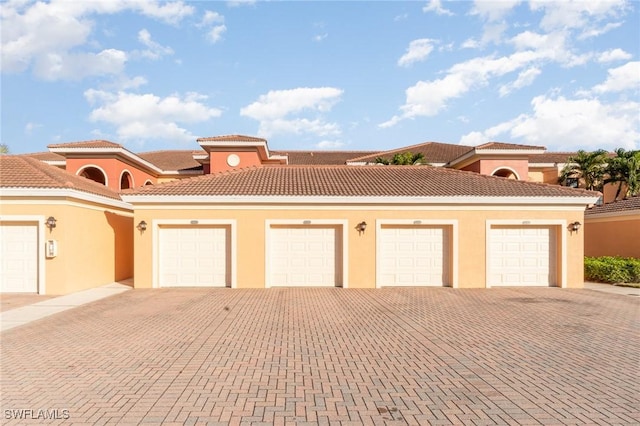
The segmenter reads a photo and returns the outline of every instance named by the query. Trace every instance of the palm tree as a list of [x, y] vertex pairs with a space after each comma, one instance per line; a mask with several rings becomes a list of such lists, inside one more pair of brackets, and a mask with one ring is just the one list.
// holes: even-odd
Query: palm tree
[[424, 155], [421, 153], [414, 154], [410, 152], [403, 153], [398, 153], [393, 156], [392, 160], [380, 157], [376, 158], [375, 162], [379, 164], [390, 165], [411, 165], [424, 164], [425, 160]]
[[567, 163], [561, 172], [559, 179], [559, 184], [564, 184], [569, 179], [577, 179], [580, 185], [581, 181], [587, 190], [597, 190], [601, 191], [605, 174], [605, 170], [607, 166], [607, 152], [604, 150], [599, 150], [592, 152], [587, 152], [583, 150], [579, 150], [576, 155], [569, 158]]
[[615, 201], [620, 196], [623, 186], [627, 186], [623, 198], [640, 194], [640, 150], [628, 151], [619, 147], [616, 151], [616, 157], [610, 159], [606, 168], [606, 173], [608, 176], [604, 181], [605, 184], [612, 183], [618, 183], [618, 187], [616, 192]]
[[0, 154], [9, 154], [10, 152], [8, 145], [4, 144], [0, 144]]

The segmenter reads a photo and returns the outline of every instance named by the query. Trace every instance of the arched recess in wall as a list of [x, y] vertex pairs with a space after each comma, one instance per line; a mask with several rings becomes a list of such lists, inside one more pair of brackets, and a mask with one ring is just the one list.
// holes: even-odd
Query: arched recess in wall
[[144, 184], [144, 186], [151, 185], [153, 185], [153, 182], [150, 180], [146, 180]]
[[134, 182], [133, 177], [129, 171], [125, 169], [121, 172], [120, 179], [120, 190], [132, 188], [134, 187]]
[[520, 178], [516, 171], [511, 168], [507, 167], [500, 167], [496, 169], [491, 173], [492, 176], [503, 177], [510, 179], [520, 180]]
[[106, 186], [108, 185], [107, 175], [105, 171], [101, 168], [95, 165], [88, 165], [78, 170], [77, 175], [81, 176], [99, 183]]

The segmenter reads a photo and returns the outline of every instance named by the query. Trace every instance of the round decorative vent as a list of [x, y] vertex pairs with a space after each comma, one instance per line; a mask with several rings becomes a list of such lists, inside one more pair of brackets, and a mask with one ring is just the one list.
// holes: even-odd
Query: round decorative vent
[[227, 164], [231, 167], [235, 167], [239, 165], [240, 163], [240, 159], [238, 155], [234, 154], [230, 154], [227, 158]]

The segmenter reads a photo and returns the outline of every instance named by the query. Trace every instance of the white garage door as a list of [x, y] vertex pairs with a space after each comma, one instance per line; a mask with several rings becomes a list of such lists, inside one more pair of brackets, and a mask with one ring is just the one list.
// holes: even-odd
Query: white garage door
[[525, 227], [493, 226], [490, 232], [490, 240], [489, 285], [494, 286], [556, 286], [556, 248], [555, 233], [551, 227], [543, 227], [529, 226]]
[[388, 225], [382, 227], [380, 231], [379, 258], [378, 264], [380, 268], [378, 279], [378, 286], [443, 286], [449, 284], [448, 272], [449, 242], [450, 237], [446, 227], [428, 226], [398, 226]]
[[36, 224], [1, 224], [0, 229], [0, 292], [7, 293], [38, 293], [38, 229]]
[[341, 278], [342, 252], [338, 228], [334, 226], [272, 226], [270, 230], [270, 286], [342, 286]]
[[159, 265], [158, 278], [160, 287], [224, 287], [230, 285], [230, 260], [229, 227], [203, 227], [189, 226], [187, 227], [160, 227], [159, 232]]

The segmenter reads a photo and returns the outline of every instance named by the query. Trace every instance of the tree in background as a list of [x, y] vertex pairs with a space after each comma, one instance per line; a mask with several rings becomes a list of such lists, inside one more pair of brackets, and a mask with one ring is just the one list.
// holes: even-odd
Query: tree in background
[[640, 194], [640, 150], [628, 151], [622, 148], [616, 150], [616, 157], [609, 159], [606, 169], [607, 178], [603, 180], [605, 184], [618, 184], [615, 199], [616, 201], [621, 193], [624, 185], [626, 188], [623, 198]]
[[583, 150], [579, 150], [576, 155], [569, 158], [566, 165], [562, 170], [559, 179], [559, 184], [565, 184], [568, 179], [577, 179], [579, 183], [578, 186], [591, 190], [602, 191], [607, 164], [609, 159], [605, 150], [599, 150], [592, 152], [587, 152]]
[[4, 144], [0, 144], [0, 154], [9, 154], [10, 152], [8, 145]]
[[378, 164], [391, 165], [409, 165], [426, 164], [425, 159], [423, 154], [421, 153], [414, 154], [410, 152], [403, 153], [398, 153], [393, 156], [392, 160], [380, 157], [376, 158], [375, 162]]

